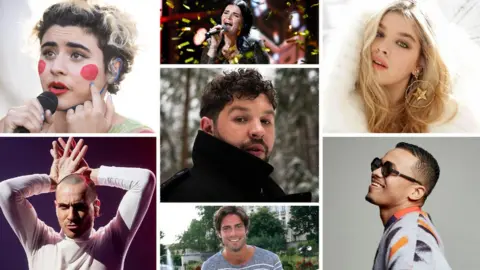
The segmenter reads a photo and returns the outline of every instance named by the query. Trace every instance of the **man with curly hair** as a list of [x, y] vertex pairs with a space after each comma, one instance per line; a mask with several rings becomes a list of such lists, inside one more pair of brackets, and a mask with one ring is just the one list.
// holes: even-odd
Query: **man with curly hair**
[[250, 202], [300, 200], [310, 201], [310, 193], [286, 197], [284, 192], [269, 175], [273, 172], [273, 168], [268, 162], [274, 146], [275, 138], [275, 111], [277, 107], [277, 95], [271, 81], [265, 80], [257, 70], [251, 69], [239, 69], [234, 71], [226, 72], [209, 82], [203, 91], [201, 99], [200, 126], [192, 151], [193, 168], [185, 169], [176, 174], [161, 186], [161, 201], [217, 202]]

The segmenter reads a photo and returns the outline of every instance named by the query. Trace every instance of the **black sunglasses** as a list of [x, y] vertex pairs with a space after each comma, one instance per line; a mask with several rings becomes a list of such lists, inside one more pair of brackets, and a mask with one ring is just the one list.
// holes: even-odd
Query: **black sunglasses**
[[389, 162], [391, 161], [387, 161], [383, 164], [381, 158], [375, 157], [371, 163], [371, 170], [372, 172], [378, 169], [379, 168], [381, 168], [381, 172], [383, 177], [385, 178], [391, 175], [399, 176], [407, 180], [418, 184], [423, 186], [423, 184], [417, 180], [413, 178], [403, 174], [393, 168], [393, 163]]

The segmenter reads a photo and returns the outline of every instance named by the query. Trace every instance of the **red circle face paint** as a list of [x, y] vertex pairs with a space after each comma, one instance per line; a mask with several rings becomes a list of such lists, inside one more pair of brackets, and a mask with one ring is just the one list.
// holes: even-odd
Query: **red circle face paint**
[[43, 72], [44, 72], [46, 65], [45, 61], [41, 60], [39, 60], [38, 65], [38, 72], [40, 76]]
[[89, 64], [87, 65], [86, 65], [82, 68], [80, 73], [83, 78], [89, 81], [94, 81], [98, 74], [98, 67], [94, 64]]

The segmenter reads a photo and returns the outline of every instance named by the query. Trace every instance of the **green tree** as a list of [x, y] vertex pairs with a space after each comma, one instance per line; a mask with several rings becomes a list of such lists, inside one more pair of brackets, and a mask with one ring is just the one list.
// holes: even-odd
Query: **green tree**
[[307, 234], [307, 239], [310, 240], [318, 241], [319, 231], [319, 211], [318, 206], [292, 206], [290, 209], [291, 218], [289, 222], [289, 227], [294, 231], [294, 235], [298, 236], [303, 234]]
[[262, 207], [255, 213], [250, 216], [250, 223], [248, 237], [248, 243], [253, 245], [257, 245], [262, 248], [270, 250], [275, 251], [285, 250], [286, 244], [285, 231], [281, 223], [266, 207]]
[[218, 250], [220, 242], [218, 238], [215, 233], [215, 229], [213, 223], [213, 217], [215, 212], [220, 207], [216, 206], [200, 206], [196, 207], [199, 212], [200, 220], [192, 220], [187, 231], [182, 234], [179, 238], [180, 242], [179, 247], [184, 250], [188, 248], [188, 249], [192, 249], [197, 251], [214, 252]]

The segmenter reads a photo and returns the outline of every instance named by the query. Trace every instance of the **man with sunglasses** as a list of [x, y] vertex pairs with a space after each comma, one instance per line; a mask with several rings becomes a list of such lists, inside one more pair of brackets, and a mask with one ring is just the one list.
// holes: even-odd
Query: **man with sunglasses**
[[451, 269], [444, 255], [443, 243], [429, 215], [421, 209], [426, 199], [435, 186], [440, 174], [440, 169], [436, 160], [430, 153], [418, 146], [402, 142], [397, 144], [395, 148], [387, 153], [383, 158], [375, 158], [371, 164], [371, 183], [365, 200], [380, 207], [381, 219], [385, 229], [376, 253], [373, 270], [396, 269]]

